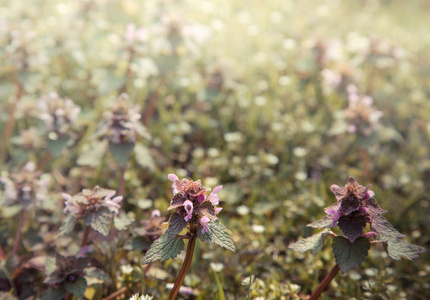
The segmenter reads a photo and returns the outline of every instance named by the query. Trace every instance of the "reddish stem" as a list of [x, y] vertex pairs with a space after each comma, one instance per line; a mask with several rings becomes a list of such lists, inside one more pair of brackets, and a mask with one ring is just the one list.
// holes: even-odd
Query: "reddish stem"
[[333, 280], [340, 270], [338, 265], [336, 264], [326, 276], [313, 293], [310, 297], [309, 300], [314, 300], [318, 299], [321, 294], [328, 286], [332, 280]]
[[179, 292], [179, 290], [190, 268], [192, 260], [195, 247], [196, 239], [196, 232], [192, 232], [191, 234], [191, 238], [189, 240], [187, 248], [186, 256], [178, 276], [175, 281], [174, 286], [170, 294], [169, 299], [170, 300], [175, 300]]
[[81, 244], [81, 248], [85, 246], [86, 246], [90, 231], [90, 226], [86, 226], [83, 238]]
[[[120, 170], [120, 176], [119, 180], [118, 195], [120, 196], [124, 196], [125, 188], [125, 176], [124, 178], [126, 168], [125, 167], [121, 167]], [[121, 203], [123, 202], [122, 200]]]
[[110, 300], [117, 299], [118, 296], [126, 292], [127, 290], [127, 286], [126, 288], [125, 286], [121, 288], [107, 297], [105, 298], [102, 299], [104, 300]]
[[149, 123], [149, 121], [150, 119], [154, 113], [157, 101], [158, 101], [159, 92], [161, 87], [164, 83], [164, 76], [162, 76], [155, 90], [151, 96], [146, 107], [146, 110], [142, 118], [142, 122], [146, 127]]
[[22, 228], [25, 220], [25, 210], [22, 210], [20, 213], [19, 221], [16, 233], [14, 242], [13, 247], [12, 253], [17, 256], [19, 248], [21, 239], [22, 232]]

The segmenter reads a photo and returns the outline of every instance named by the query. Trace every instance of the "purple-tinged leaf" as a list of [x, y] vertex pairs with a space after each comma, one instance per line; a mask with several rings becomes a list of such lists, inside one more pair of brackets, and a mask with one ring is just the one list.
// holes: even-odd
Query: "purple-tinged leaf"
[[106, 207], [101, 207], [98, 211], [86, 214], [83, 218], [84, 223], [88, 226], [102, 234], [102, 235], [107, 236], [109, 232], [112, 215], [111, 211]]
[[332, 218], [329, 216], [327, 215], [323, 217], [323, 219], [316, 221], [306, 225], [306, 226], [314, 228], [322, 228], [326, 227], [328, 228], [332, 227], [332, 222], [333, 224]]
[[302, 253], [311, 250], [311, 254], [317, 254], [322, 248], [324, 244], [324, 241], [327, 236], [331, 235], [330, 233], [326, 231], [326, 232], [316, 234], [312, 236], [298, 241], [294, 243], [290, 244], [288, 248]]
[[184, 217], [177, 213], [173, 213], [170, 218], [168, 228], [165, 234], [167, 234], [167, 240], [170, 240], [174, 238], [187, 226], [187, 222], [184, 219]]
[[66, 235], [70, 233], [73, 230], [74, 226], [75, 225], [73, 216], [70, 214], [66, 216], [63, 222], [63, 223], [59, 229], [57, 236], [58, 237], [62, 235]]
[[179, 193], [175, 194], [171, 201], [171, 203], [168, 209], [169, 210], [177, 208], [183, 206], [185, 201], [187, 200], [185, 196], [182, 194]]
[[370, 242], [367, 238], [361, 237], [357, 239], [352, 243], [347, 239], [340, 236], [336, 236], [333, 241], [332, 248], [336, 263], [339, 265], [342, 274], [343, 274], [357, 265], [361, 265], [367, 256], [370, 248]]
[[383, 209], [378, 205], [377, 201], [373, 198], [367, 200], [364, 205], [367, 209], [370, 215], [374, 216], [375, 215], [380, 215], [387, 212], [387, 211]]
[[217, 218], [213, 204], [207, 201], [205, 201], [195, 208], [194, 212], [199, 215], [206, 216], [210, 219], [213, 220], [214, 220]]
[[198, 238], [203, 242], [211, 243], [214, 242], [219, 245], [225, 248], [234, 252], [236, 249], [228, 231], [222, 223], [218, 220], [213, 220], [208, 223], [208, 231], [202, 235], [201, 231], [203, 227], [198, 228]]
[[141, 263], [146, 264], [156, 261], [156, 260], [165, 261], [171, 258], [174, 258], [181, 253], [184, 248], [184, 244], [183, 240], [179, 238], [175, 238], [169, 241], [167, 234], [164, 234], [153, 243], [143, 259]]
[[358, 210], [360, 206], [360, 201], [357, 199], [355, 198], [343, 200], [341, 207], [343, 214], [348, 215], [354, 211]]
[[338, 225], [339, 225], [339, 227], [351, 242], [353, 242], [359, 237], [363, 234], [363, 231], [366, 226], [366, 218], [365, 216], [354, 213], [347, 216], [344, 216], [340, 217]]
[[420, 254], [426, 252], [426, 248], [413, 244], [409, 243], [400, 239], [381, 235], [379, 239], [382, 241], [386, 241], [387, 245], [388, 254], [391, 258], [395, 260], [399, 260], [403, 257], [411, 260], [419, 257]]
[[399, 238], [404, 237], [406, 236], [402, 234], [395, 229], [394, 228], [385, 218], [380, 215], [374, 215], [372, 216], [371, 225], [371, 229], [379, 234], [390, 237]]

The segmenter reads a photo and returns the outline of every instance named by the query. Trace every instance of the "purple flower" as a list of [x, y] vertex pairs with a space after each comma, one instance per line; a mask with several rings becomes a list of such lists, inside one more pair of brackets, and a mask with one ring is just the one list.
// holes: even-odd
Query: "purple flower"
[[187, 200], [184, 203], [184, 207], [187, 214], [184, 219], [188, 222], [192, 217], [193, 209], [193, 203], [191, 201]]
[[210, 219], [208, 217], [204, 216], [199, 219], [199, 220], [200, 223], [203, 228], [201, 231], [203, 235], [205, 233], [208, 231], [208, 224], [210, 221]]

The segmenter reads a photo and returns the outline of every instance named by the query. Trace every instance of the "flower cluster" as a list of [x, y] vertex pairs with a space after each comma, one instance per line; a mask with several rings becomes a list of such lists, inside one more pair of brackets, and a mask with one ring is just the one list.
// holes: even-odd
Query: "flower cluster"
[[82, 218], [85, 215], [89, 213], [93, 213], [97, 211], [102, 207], [107, 207], [112, 213], [119, 214], [120, 203], [124, 197], [120, 196], [113, 197], [117, 191], [101, 188], [97, 186], [92, 190], [88, 189], [84, 189], [79, 193], [73, 196], [63, 193], [63, 197], [66, 201], [65, 204], [64, 213], [70, 212], [72, 216], [76, 219]]
[[383, 113], [372, 106], [374, 100], [369, 96], [365, 96], [361, 97], [358, 95], [358, 91], [357, 87], [353, 85], [349, 85], [347, 89], [349, 105], [344, 111], [345, 117], [348, 123], [348, 132], [361, 134], [365, 136], [369, 136], [376, 128], [378, 124], [380, 118], [382, 117]]
[[142, 220], [141, 223], [143, 226], [139, 228], [135, 228], [135, 231], [138, 235], [143, 236], [149, 236], [153, 239], [155, 240], [157, 238], [161, 235], [162, 231], [161, 227], [163, 222], [165, 221], [165, 217], [162, 217], [160, 212], [157, 208], [156, 210], [152, 211], [151, 216], [149, 220]]
[[74, 103], [71, 99], [65, 98], [60, 98], [58, 94], [53, 92], [48, 95], [41, 97], [38, 105], [41, 113], [40, 118], [44, 121], [46, 126], [49, 131], [55, 133], [59, 137], [70, 133], [70, 129], [75, 125], [77, 118], [81, 110], [81, 108]]
[[29, 161], [21, 170], [16, 173], [11, 175], [11, 179], [6, 177], [0, 177], [0, 181], [5, 185], [5, 194], [9, 204], [20, 204], [26, 209], [32, 204], [40, 203], [46, 196], [48, 192], [47, 190], [50, 180], [48, 177], [40, 177], [40, 172], [35, 171], [35, 164]]
[[215, 220], [217, 219], [216, 215], [223, 209], [219, 207], [215, 207], [219, 204], [219, 197], [217, 193], [222, 189], [222, 186], [218, 186], [207, 196], [206, 194], [211, 190], [201, 187], [201, 180], [194, 181], [186, 179], [179, 180], [179, 178], [174, 174], [169, 174], [167, 178], [173, 182], [173, 190], [174, 196], [168, 209], [168, 210], [175, 209], [177, 214], [181, 216], [184, 220], [190, 224], [199, 224], [203, 227], [201, 231], [204, 235], [208, 230], [208, 225], [211, 220]]
[[[328, 227], [334, 227], [338, 225], [344, 233], [352, 242], [363, 234], [363, 230], [368, 222], [373, 230], [378, 231], [377, 223], [381, 221], [382, 217], [381, 214], [386, 212], [385, 210], [381, 209], [374, 198], [375, 194], [372, 190], [369, 190], [370, 185], [363, 187], [352, 177], [350, 177], [347, 184], [343, 188], [333, 184], [330, 189], [335, 195], [337, 202], [329, 207], [325, 208], [325, 212], [331, 217], [332, 222]], [[377, 233], [369, 232], [365, 237], [377, 236]]]
[[141, 117], [139, 110], [139, 106], [132, 107], [127, 94], [123, 92], [119, 97], [117, 101], [110, 111], [105, 113], [105, 117], [108, 121], [107, 126], [104, 126], [104, 131], [100, 133], [105, 135], [111, 143], [117, 144], [124, 143], [134, 143], [136, 140], [136, 133], [139, 129], [139, 121]]

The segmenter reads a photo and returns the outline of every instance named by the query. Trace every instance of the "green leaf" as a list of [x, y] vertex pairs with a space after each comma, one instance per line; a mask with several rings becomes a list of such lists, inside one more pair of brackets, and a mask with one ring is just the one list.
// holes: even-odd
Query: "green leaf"
[[75, 224], [73, 216], [69, 214], [70, 215], [67, 215], [63, 222], [63, 223], [59, 229], [57, 236], [58, 237], [60, 236], [69, 234], [73, 229]]
[[385, 218], [380, 215], [373, 215], [372, 218], [371, 224], [370, 226], [372, 230], [382, 235], [390, 237], [399, 238], [404, 237], [406, 236], [402, 234], [397, 231]]
[[125, 245], [124, 249], [131, 251], [138, 251], [147, 250], [151, 247], [151, 243], [148, 239], [148, 237], [143, 237], [137, 236], [139, 237], [134, 237]]
[[56, 300], [65, 298], [66, 292], [63, 288], [56, 289], [52, 287], [50, 287], [47, 292], [43, 295], [42, 299], [45, 300]]
[[83, 220], [85, 224], [85, 225], [89, 226], [103, 235], [106, 236], [108, 235], [110, 227], [111, 217], [112, 213], [110, 211], [107, 207], [101, 207], [98, 211], [84, 215]]
[[306, 226], [314, 228], [322, 228], [326, 227], [328, 228], [332, 227], [333, 221], [331, 217], [327, 215], [323, 217], [323, 219], [316, 221], [306, 225]]
[[232, 240], [227, 230], [223, 224], [218, 220], [213, 220], [208, 223], [208, 231], [204, 234], [200, 231], [204, 228], [199, 226], [198, 233], [198, 238], [203, 242], [211, 243], [214, 242], [219, 245], [225, 248], [234, 252], [236, 249]]
[[370, 248], [370, 242], [367, 238], [361, 237], [357, 239], [352, 243], [347, 239], [340, 236], [336, 236], [333, 241], [332, 248], [336, 263], [339, 265], [342, 274], [343, 274], [357, 265], [361, 265], [367, 256]]
[[127, 215], [125, 212], [121, 211], [118, 218], [116, 215], [114, 218], [114, 224], [115, 228], [121, 231], [122, 230], [126, 229], [132, 222], [132, 221]]
[[60, 157], [64, 148], [66, 147], [71, 138], [68, 136], [64, 136], [55, 140], [51, 139], [48, 138], [47, 144], [47, 148], [50, 153], [54, 156], [56, 157]]
[[351, 242], [354, 242], [356, 239], [362, 235], [363, 231], [366, 226], [366, 220], [365, 216], [359, 215], [355, 214], [357, 213], [352, 213], [352, 214], [345, 216], [340, 217], [338, 225], [339, 225], [339, 227]]
[[165, 261], [171, 258], [174, 258], [181, 253], [184, 248], [184, 243], [182, 239], [176, 238], [168, 241], [168, 235], [165, 233], [153, 243], [151, 247], [147, 253], [141, 263], [146, 264], [156, 261], [156, 260]]
[[110, 283], [112, 281], [111, 280], [108, 274], [104, 271], [98, 268], [92, 267], [85, 269], [85, 278], [89, 287], [90, 286], [94, 284]]
[[156, 165], [152, 156], [149, 149], [146, 146], [141, 143], [137, 143], [135, 147], [135, 157], [138, 164], [144, 168], [151, 170], [149, 171], [154, 171], [156, 167]]
[[52, 274], [56, 269], [56, 261], [55, 257], [51, 257], [47, 256], [46, 259], [45, 266], [46, 264], [46, 270], [48, 274]]
[[134, 149], [135, 144], [126, 142], [117, 144], [115, 143], [109, 142], [109, 150], [112, 155], [116, 161], [121, 167], [125, 167], [127, 164]]
[[103, 156], [106, 151], [107, 142], [105, 141], [95, 141], [92, 145], [88, 145], [85, 147], [83, 147], [83, 151], [79, 156], [77, 160], [77, 164], [81, 166], [85, 165], [93, 167], [97, 167], [100, 163]]
[[67, 281], [64, 283], [64, 287], [66, 291], [74, 295], [79, 299], [83, 299], [85, 291], [87, 287], [87, 283], [85, 279], [86, 278], [79, 277], [73, 282]]
[[331, 234], [327, 231], [325, 232], [319, 233], [307, 238], [298, 241], [294, 243], [290, 244], [288, 248], [302, 253], [311, 250], [311, 254], [317, 254], [320, 250], [321, 252], [324, 242], [325, 238]]
[[427, 250], [425, 248], [414, 244], [409, 243], [398, 238], [389, 237], [385, 236], [380, 236], [380, 240], [386, 240], [387, 246], [388, 254], [391, 258], [395, 260], [399, 260], [403, 257], [411, 260], [416, 258]]
[[177, 213], [173, 213], [169, 221], [169, 226], [166, 232], [167, 236], [167, 239], [170, 240], [174, 238], [186, 227], [188, 223], [184, 220], [184, 217], [183, 217]]

